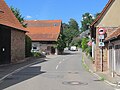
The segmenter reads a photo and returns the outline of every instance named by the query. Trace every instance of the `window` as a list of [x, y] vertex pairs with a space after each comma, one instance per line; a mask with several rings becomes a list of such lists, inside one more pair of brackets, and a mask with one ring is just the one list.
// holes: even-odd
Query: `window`
[[34, 50], [38, 48], [37, 47], [33, 47]]

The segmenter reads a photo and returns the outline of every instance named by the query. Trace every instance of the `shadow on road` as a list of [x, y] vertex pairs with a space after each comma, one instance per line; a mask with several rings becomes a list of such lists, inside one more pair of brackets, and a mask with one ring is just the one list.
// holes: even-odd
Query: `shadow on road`
[[[0, 90], [2, 90], [6, 88], [19, 83], [32, 78], [46, 72], [42, 71], [41, 70], [41, 66], [37, 66], [33, 65], [34, 66], [28, 67], [22, 70], [17, 72], [6, 78], [0, 83]], [[37, 64], [40, 62], [35, 63]], [[45, 62], [44, 60], [43, 62]]]
[[71, 52], [65, 52], [61, 54], [63, 55], [76, 55], [77, 54], [74, 50], [71, 54]]

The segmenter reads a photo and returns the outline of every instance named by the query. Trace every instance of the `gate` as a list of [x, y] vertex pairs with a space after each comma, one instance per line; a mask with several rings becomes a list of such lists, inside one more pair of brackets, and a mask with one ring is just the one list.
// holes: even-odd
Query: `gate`
[[113, 46], [109, 46], [109, 68], [110, 72], [113, 72], [114, 70], [114, 51]]
[[6, 64], [10, 63], [11, 59], [11, 30], [5, 27], [1, 26], [0, 27], [0, 64]]
[[120, 75], [120, 45], [116, 45], [115, 48], [115, 54], [116, 66], [116, 73]]

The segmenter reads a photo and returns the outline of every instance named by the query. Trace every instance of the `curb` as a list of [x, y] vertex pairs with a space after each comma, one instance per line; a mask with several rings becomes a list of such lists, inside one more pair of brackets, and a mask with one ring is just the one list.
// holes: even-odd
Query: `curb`
[[[86, 64], [84, 59], [84, 55], [82, 55], [82, 60], [83, 64], [87, 66], [88, 67], [88, 71], [98, 78], [99, 80], [101, 77], [101, 76], [91, 70], [87, 64]], [[112, 83], [109, 81], [105, 79], [106, 80], [103, 80], [105, 83], [111, 86], [115, 87], [116, 86], [120, 87], [120, 85]]]

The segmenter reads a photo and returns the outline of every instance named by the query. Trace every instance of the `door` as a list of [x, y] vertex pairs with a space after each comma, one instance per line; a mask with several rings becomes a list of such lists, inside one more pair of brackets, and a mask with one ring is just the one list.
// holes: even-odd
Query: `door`
[[10, 63], [11, 59], [11, 30], [2, 26], [0, 26], [0, 64], [6, 64]]
[[110, 72], [113, 72], [113, 66], [114, 68], [113, 64], [114, 62], [113, 61], [114, 57], [114, 53], [113, 46], [109, 46], [109, 68]]
[[116, 66], [116, 72], [119, 76], [120, 74], [120, 45], [116, 45], [115, 48], [115, 56], [116, 64], [115, 62]]

